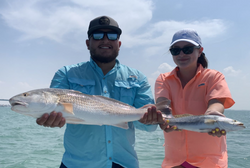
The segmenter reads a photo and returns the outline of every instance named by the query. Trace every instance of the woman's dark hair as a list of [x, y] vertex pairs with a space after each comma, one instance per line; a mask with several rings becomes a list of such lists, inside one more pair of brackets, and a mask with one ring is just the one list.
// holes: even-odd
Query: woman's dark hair
[[203, 51], [198, 59], [197, 63], [199, 63], [204, 67], [202, 68], [207, 68], [208, 66], [208, 61], [206, 57], [204, 52]]

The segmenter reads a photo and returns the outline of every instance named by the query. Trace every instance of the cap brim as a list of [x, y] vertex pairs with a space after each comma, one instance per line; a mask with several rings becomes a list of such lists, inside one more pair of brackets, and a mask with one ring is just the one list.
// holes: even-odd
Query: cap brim
[[99, 29], [110, 29], [115, 31], [120, 35], [122, 32], [120, 28], [114, 26], [106, 25], [108, 26], [103, 25], [101, 26], [95, 26], [88, 30], [88, 36], [89, 36], [95, 31]]
[[170, 44], [170, 48], [171, 47], [176, 43], [181, 41], [185, 41], [193, 44], [196, 46], [198, 46], [200, 45], [192, 40], [186, 39], [179, 39]]

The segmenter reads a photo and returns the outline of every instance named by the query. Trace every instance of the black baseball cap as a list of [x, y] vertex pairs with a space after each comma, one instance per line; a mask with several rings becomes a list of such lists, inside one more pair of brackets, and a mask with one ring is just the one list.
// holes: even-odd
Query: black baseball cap
[[112, 18], [107, 16], [101, 16], [99, 17], [98, 17], [94, 19], [90, 22], [88, 32], [87, 31], [88, 35], [88, 38], [95, 30], [100, 29], [111, 29], [118, 33], [119, 35], [123, 32], [122, 31], [119, 27], [118, 23]]

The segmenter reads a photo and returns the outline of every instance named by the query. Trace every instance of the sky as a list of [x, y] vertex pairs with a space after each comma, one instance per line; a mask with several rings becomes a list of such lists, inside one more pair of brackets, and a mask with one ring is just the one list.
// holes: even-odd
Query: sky
[[[86, 46], [87, 32], [90, 21], [99, 16], [106, 15], [115, 19], [122, 30], [122, 34], [120, 39], [122, 43], [118, 58], [121, 63], [139, 70], [147, 76], [153, 90], [155, 81], [159, 74], [171, 71], [176, 66], [168, 50], [173, 34], [177, 31], [186, 28], [195, 29], [201, 37], [205, 53], [209, 62], [208, 68], [217, 70], [223, 73], [227, 82], [233, 98], [236, 103], [229, 109], [238, 110], [250, 110], [250, 39], [250, 1], [246, 0], [235, 1], [221, 0], [138, 0], [91, 0], [27, 0], [23, 1], [17, 0], [0, 0], [0, 99], [8, 99], [15, 95], [29, 90], [49, 87], [52, 78], [57, 70], [66, 65], [89, 61], [90, 56]], [[8, 103], [2, 101], [0, 104]]]

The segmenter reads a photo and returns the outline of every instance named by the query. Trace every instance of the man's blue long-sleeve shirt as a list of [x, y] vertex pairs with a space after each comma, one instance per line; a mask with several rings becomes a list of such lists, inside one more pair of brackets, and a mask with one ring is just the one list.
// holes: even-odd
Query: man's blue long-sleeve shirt
[[[65, 152], [62, 161], [66, 167], [71, 168], [93, 167], [104, 168], [112, 168], [112, 161], [124, 167], [131, 168], [139, 168], [139, 165], [136, 153], [134, 149], [135, 139], [135, 128], [136, 128], [150, 132], [156, 130], [157, 125], [145, 125], [137, 121], [133, 122], [129, 122], [129, 129], [124, 129], [111, 126], [81, 125], [67, 124], [64, 136], [64, 142]], [[57, 71], [51, 83], [51, 88], [58, 88], [78, 90], [83, 93], [93, 95], [100, 95], [118, 100], [133, 106], [139, 108], [146, 104], [150, 104], [154, 103], [153, 97], [151, 92], [151, 88], [145, 76], [139, 71], [121, 64], [116, 59], [116, 64], [110, 72], [104, 75], [100, 67], [91, 59], [90, 61], [64, 67]]]

